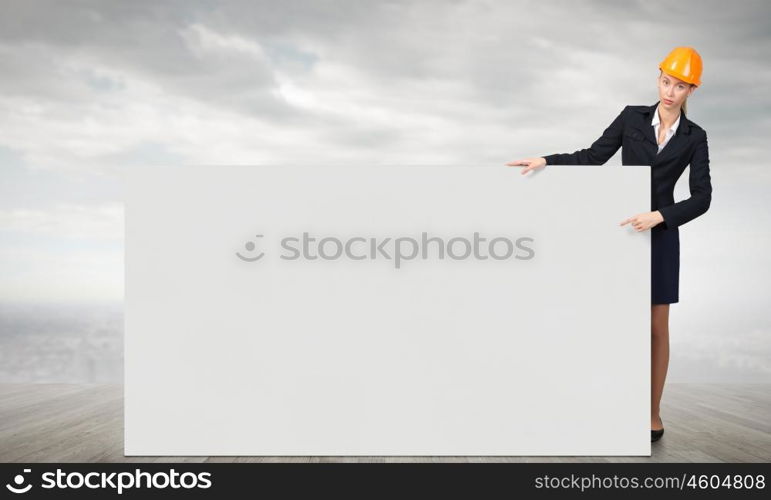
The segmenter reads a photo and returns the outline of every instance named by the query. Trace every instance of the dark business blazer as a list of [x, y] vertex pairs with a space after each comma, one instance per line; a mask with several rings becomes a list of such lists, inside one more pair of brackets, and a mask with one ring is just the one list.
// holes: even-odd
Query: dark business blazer
[[[545, 156], [548, 165], [602, 165], [622, 147], [622, 165], [651, 165], [651, 211], [659, 210], [665, 220], [660, 224], [668, 229], [680, 226], [705, 213], [710, 206], [712, 189], [709, 167], [709, 155], [706, 131], [681, 113], [680, 122], [675, 134], [659, 154], [654, 128], [651, 124], [658, 102], [652, 106], [628, 105], [593, 144], [588, 148], [569, 153], [554, 154]], [[674, 186], [684, 170], [690, 163], [689, 184], [691, 196], [684, 200], [674, 203]]]

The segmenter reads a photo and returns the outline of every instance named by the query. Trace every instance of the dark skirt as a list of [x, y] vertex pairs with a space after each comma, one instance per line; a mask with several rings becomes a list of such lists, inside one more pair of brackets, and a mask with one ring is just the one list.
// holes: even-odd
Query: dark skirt
[[651, 286], [652, 304], [664, 304], [677, 303], [679, 299], [679, 272], [680, 254], [679, 233], [678, 228], [665, 229], [661, 223], [651, 228]]

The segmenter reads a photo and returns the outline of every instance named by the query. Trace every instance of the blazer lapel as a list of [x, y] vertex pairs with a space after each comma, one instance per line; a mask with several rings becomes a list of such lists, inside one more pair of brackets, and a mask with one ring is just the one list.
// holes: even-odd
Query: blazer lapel
[[655, 130], [651, 122], [652, 122], [654, 113], [656, 113], [656, 109], [658, 105], [658, 101], [657, 103], [649, 107], [646, 113], [647, 118], [644, 124], [644, 129], [643, 131], [646, 137], [650, 142], [656, 146], [654, 153], [658, 151], [658, 146], [657, 139], [655, 135]]
[[656, 139], [654, 128], [651, 124], [658, 102], [657, 103], [641, 111], [640, 116], [640, 121], [633, 127], [641, 132], [644, 138], [645, 149], [651, 166], [657, 161], [658, 144]]
[[686, 139], [685, 135], [690, 134], [690, 127], [687, 118], [684, 113], [681, 112], [680, 121], [675, 134], [664, 147], [661, 152], [657, 154], [656, 162], [665, 162], [669, 157], [677, 154]]
[[633, 127], [641, 132], [644, 138], [645, 149], [651, 166], [658, 163], [665, 161], [671, 156], [676, 155], [679, 150], [690, 133], [690, 123], [685, 114], [681, 112], [680, 122], [675, 134], [664, 147], [660, 153], [658, 151], [658, 143], [655, 134], [655, 129], [651, 123], [659, 102], [640, 110], [640, 121]]

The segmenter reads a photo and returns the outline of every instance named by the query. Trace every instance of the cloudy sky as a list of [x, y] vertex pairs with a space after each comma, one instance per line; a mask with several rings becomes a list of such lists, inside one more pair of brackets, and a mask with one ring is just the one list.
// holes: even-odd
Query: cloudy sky
[[[0, 302], [121, 302], [123, 295], [123, 207], [119, 171], [132, 165], [352, 163], [492, 164], [588, 147], [626, 104], [655, 104], [658, 63], [675, 45], [693, 45], [704, 58], [703, 84], [689, 100], [689, 117], [708, 131], [714, 193], [710, 212], [681, 228], [681, 303], [671, 307], [674, 379], [771, 380], [771, 291], [771, 209], [766, 195], [771, 189], [771, 162], [766, 151], [771, 129], [771, 3], [760, 1], [634, 1], [271, 1], [216, 2], [208, 1], [51, 1], [3, 0], [0, 11]], [[676, 200], [688, 197], [687, 170], [675, 190]], [[607, 163], [621, 164], [620, 153]]]

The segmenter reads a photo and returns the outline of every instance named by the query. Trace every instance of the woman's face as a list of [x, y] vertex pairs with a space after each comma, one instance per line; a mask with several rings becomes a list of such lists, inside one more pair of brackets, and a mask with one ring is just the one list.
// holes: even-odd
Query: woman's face
[[658, 80], [658, 84], [660, 105], [667, 109], [678, 112], [686, 98], [692, 94], [696, 87], [690, 84], [661, 71]]

